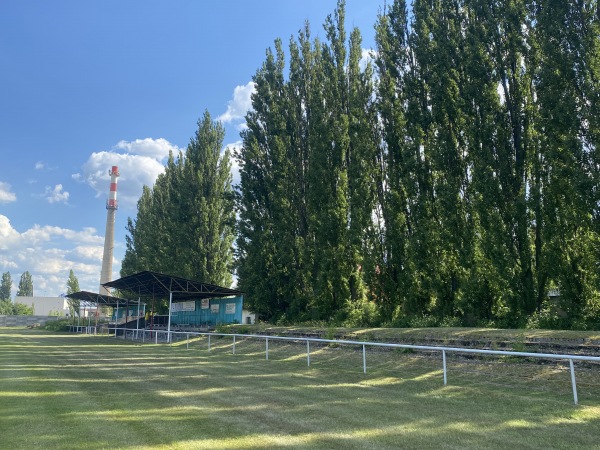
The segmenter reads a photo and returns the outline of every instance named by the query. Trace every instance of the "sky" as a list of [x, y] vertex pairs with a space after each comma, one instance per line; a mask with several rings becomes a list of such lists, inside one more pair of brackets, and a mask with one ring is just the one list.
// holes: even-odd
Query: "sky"
[[[265, 53], [278, 37], [286, 44], [309, 20], [313, 37], [326, 40], [322, 25], [335, 8], [337, 0], [86, 0], [1, 0], [0, 5], [0, 207], [0, 273], [11, 272], [14, 298], [20, 278], [26, 270], [32, 275], [35, 296], [56, 296], [65, 292], [70, 269], [74, 272], [81, 289], [98, 293], [105, 231], [111, 166], [119, 166], [118, 195], [119, 208], [116, 213], [113, 270], [113, 279], [117, 279], [125, 250], [127, 217], [135, 218], [137, 201], [144, 185], [152, 186], [165, 164], [169, 151], [185, 150], [204, 111], [224, 124], [226, 132], [224, 147], [239, 145], [244, 114], [251, 107], [252, 77], [265, 60]], [[346, 0], [346, 29], [360, 28], [365, 56], [374, 46], [374, 25], [385, 0]]]

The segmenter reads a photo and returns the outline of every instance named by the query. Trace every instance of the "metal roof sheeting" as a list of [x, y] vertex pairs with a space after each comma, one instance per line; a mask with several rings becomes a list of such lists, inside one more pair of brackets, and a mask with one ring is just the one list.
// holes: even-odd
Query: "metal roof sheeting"
[[109, 306], [114, 307], [119, 305], [124, 305], [129, 302], [127, 299], [101, 294], [91, 292], [87, 291], [79, 291], [74, 293], [66, 295], [65, 297], [86, 302], [100, 305], [105, 306]]
[[244, 293], [237, 290], [156, 272], [150, 271], [144, 271], [102, 284], [107, 288], [117, 289], [122, 295], [131, 294], [133, 298], [142, 298], [146, 299], [159, 298], [167, 298], [172, 295], [172, 301], [182, 301], [186, 300], [223, 297], [242, 295]]

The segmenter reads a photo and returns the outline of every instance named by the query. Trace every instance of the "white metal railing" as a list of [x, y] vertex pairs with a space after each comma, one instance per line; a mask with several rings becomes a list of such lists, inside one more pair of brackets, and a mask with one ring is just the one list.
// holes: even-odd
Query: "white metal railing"
[[171, 343], [173, 336], [186, 337], [186, 347], [189, 348], [189, 336], [208, 336], [208, 351], [211, 351], [211, 336], [233, 337], [232, 353], [235, 354], [236, 337], [261, 339], [265, 339], [265, 359], [269, 360], [269, 340], [290, 341], [306, 341], [307, 364], [310, 368], [310, 342], [318, 343], [362, 346], [363, 373], [367, 374], [366, 346], [432, 351], [441, 353], [443, 370], [443, 383], [447, 386], [447, 370], [446, 353], [464, 353], [484, 355], [507, 356], [528, 357], [542, 359], [569, 360], [570, 373], [574, 403], [578, 405], [578, 398], [575, 374], [574, 361], [600, 362], [600, 357], [564, 354], [556, 354], [476, 349], [453, 347], [384, 343], [363, 341], [342, 340], [296, 337], [270, 336], [265, 335], [205, 332], [182, 332], [159, 330], [116, 328], [107, 328], [107, 334], [111, 335], [110, 330], [114, 330], [115, 339], [118, 335], [118, 330], [123, 331], [123, 339], [131, 338], [131, 340], [139, 339], [141, 334], [142, 341], [146, 343], [146, 336], [149, 336], [148, 342], [159, 343], [159, 334], [161, 335], [160, 342]]
[[91, 334], [96, 335], [97, 333], [97, 327], [95, 326], [74, 325], [73, 325], [69, 326], [72, 332], [76, 333], [87, 334]]

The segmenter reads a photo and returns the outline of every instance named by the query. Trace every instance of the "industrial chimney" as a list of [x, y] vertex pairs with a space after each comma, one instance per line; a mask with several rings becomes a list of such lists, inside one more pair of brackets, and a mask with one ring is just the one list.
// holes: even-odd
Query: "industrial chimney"
[[106, 204], [107, 214], [105, 238], [100, 281], [99, 293], [105, 295], [110, 295], [110, 292], [101, 285], [112, 280], [112, 267], [114, 244], [114, 235], [115, 213], [118, 208], [117, 197], [117, 179], [120, 175], [117, 166], [113, 166], [109, 171], [111, 178], [109, 197]]

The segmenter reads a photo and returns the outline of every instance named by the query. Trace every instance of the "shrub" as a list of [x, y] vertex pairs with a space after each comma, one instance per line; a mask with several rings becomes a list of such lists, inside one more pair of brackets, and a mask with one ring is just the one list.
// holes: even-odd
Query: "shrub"
[[347, 310], [347, 316], [343, 324], [345, 327], [372, 327], [380, 325], [381, 320], [380, 313], [376, 304], [371, 301], [363, 300], [356, 302], [348, 302], [346, 306]]
[[43, 329], [50, 331], [54, 331], [58, 332], [69, 331], [70, 323], [68, 319], [62, 319], [58, 320], [54, 320], [46, 322], [46, 323], [43, 327]]
[[561, 329], [562, 321], [557, 312], [557, 311], [551, 308], [545, 308], [540, 311], [536, 311], [529, 317], [527, 321], [526, 328], [531, 329]]

